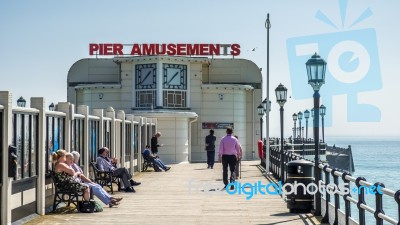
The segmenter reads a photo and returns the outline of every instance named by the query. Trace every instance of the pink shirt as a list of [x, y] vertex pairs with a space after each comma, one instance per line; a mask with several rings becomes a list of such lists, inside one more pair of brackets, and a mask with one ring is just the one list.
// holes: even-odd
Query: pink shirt
[[234, 136], [230, 135], [226, 135], [221, 139], [219, 147], [219, 156], [226, 155], [232, 155], [239, 156], [240, 154], [240, 145], [238, 141]]

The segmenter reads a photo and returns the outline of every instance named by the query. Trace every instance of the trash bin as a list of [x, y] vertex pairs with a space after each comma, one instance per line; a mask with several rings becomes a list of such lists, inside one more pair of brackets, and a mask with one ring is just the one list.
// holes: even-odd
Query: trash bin
[[[292, 184], [293, 193], [289, 193], [290, 191], [286, 184], [286, 190], [288, 194], [286, 199], [287, 205], [289, 212], [294, 213], [310, 212], [313, 208], [313, 202], [314, 196], [307, 192], [307, 185], [313, 182], [313, 163], [309, 161], [301, 159], [302, 160], [297, 160], [287, 163], [287, 179], [285, 184], [289, 183]], [[295, 181], [297, 184], [297, 188], [295, 186]], [[293, 190], [297, 189], [297, 193]], [[311, 191], [315, 191], [311, 188], [310, 189]], [[306, 189], [303, 188], [306, 187]]]

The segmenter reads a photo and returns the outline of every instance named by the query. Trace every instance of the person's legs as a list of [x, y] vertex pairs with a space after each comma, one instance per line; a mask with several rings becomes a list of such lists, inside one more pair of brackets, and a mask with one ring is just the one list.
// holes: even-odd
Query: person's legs
[[210, 151], [207, 151], [207, 164], [209, 169], [211, 166], [211, 161], [210, 163], [211, 156], [210, 155]]
[[228, 166], [229, 156], [225, 155], [223, 155], [222, 158], [223, 174], [223, 181], [226, 186], [228, 183]]
[[159, 158], [156, 158], [155, 161], [157, 161], [157, 162], [160, 166], [162, 168], [165, 170], [167, 167]]
[[210, 151], [207, 151], [207, 168], [210, 168]]
[[209, 164], [211, 168], [212, 169], [214, 165], [215, 159], [215, 151], [208, 151], [208, 155], [209, 153], [210, 155], [209, 159], [210, 158]]
[[154, 158], [154, 162], [156, 165], [164, 170], [168, 169], [167, 168], [161, 161], [161, 159], [160, 161], [157, 157], [155, 160]]
[[90, 186], [94, 196], [98, 197], [104, 204], [108, 205], [110, 203], [110, 199], [111, 197], [100, 185], [91, 183], [86, 183]]
[[230, 155], [229, 158], [229, 168], [231, 173], [230, 182], [234, 182], [236, 176], [236, 172], [235, 171], [237, 161], [236, 156], [232, 155]]
[[121, 178], [122, 181], [125, 188], [130, 188], [131, 186], [130, 181], [129, 181], [131, 177], [129, 173], [126, 168], [118, 168], [113, 171], [113, 175], [114, 177], [118, 177]]
[[234, 178], [238, 179], [239, 175], [239, 168], [240, 160], [237, 160], [235, 168], [235, 173], [236, 177]]

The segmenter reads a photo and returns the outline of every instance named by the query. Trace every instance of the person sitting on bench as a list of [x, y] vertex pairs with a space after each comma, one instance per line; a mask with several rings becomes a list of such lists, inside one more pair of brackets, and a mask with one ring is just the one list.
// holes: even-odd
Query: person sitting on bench
[[109, 194], [98, 184], [91, 181], [90, 179], [83, 175], [83, 171], [76, 163], [79, 161], [80, 155], [77, 151], [72, 151], [74, 152], [68, 153], [66, 155], [66, 163], [77, 173], [81, 173], [81, 176], [76, 179], [78, 182], [82, 182], [86, 184], [91, 188], [93, 195], [98, 197], [104, 204], [109, 205], [110, 208], [114, 206], [117, 206], [122, 199], [123, 198], [119, 198], [113, 197]]
[[[58, 180], [65, 184], [70, 183], [76, 183], [75, 179], [83, 174], [79, 173], [81, 172], [76, 172], [70, 167], [66, 164], [66, 156], [67, 152], [65, 150], [61, 149], [53, 153], [52, 152], [52, 156], [53, 162], [55, 162], [54, 166], [55, 177], [56, 175]], [[90, 189], [88, 185], [81, 183], [78, 184], [80, 185], [74, 186], [76, 192], [81, 192], [83, 193], [83, 197], [85, 201], [89, 201], [90, 199]]]
[[116, 168], [113, 164], [113, 160], [115, 163], [115, 160], [111, 159], [108, 157], [109, 153], [109, 149], [106, 147], [104, 147], [98, 150], [99, 157], [96, 160], [97, 168], [102, 171], [111, 171], [113, 172], [112, 176], [115, 177], [121, 178], [122, 181], [125, 188], [125, 192], [136, 192], [132, 186], [140, 185], [142, 183], [138, 182], [135, 182], [132, 178], [131, 180], [132, 176], [129, 172], [125, 167]]
[[146, 145], [145, 148], [142, 153], [143, 157], [147, 160], [148, 160], [152, 162], [160, 168], [161, 168], [165, 171], [168, 171], [171, 167], [166, 166], [159, 158], [160, 157], [156, 156], [150, 152], [150, 146], [148, 145]]

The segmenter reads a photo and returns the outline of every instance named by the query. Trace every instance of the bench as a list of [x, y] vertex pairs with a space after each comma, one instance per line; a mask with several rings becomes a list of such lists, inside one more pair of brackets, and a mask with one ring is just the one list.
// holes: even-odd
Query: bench
[[[148, 158], [144, 157], [143, 158], [142, 172], [143, 172], [147, 171], [149, 167], [153, 167], [153, 160], [152, 160]], [[142, 155], [143, 157], [143, 154]]]
[[142, 172], [143, 172], [147, 171], [149, 167], [151, 167], [155, 170], [153, 171], [158, 171], [161, 169], [158, 166], [154, 164], [154, 159], [148, 158], [150, 157], [145, 157], [142, 152], [143, 163], [142, 168]]
[[75, 205], [76, 208], [79, 212], [79, 206], [78, 202], [83, 200], [83, 192], [81, 191], [76, 191], [79, 189], [80, 183], [76, 182], [72, 182], [64, 181], [60, 180], [55, 174], [55, 171], [50, 171], [50, 174], [54, 184], [55, 193], [54, 196], [53, 211], [55, 211], [60, 203], [67, 203], [68, 208], [71, 204]]
[[119, 178], [115, 177], [112, 176], [113, 172], [111, 171], [102, 171], [97, 168], [97, 166], [96, 162], [90, 162], [90, 164], [93, 169], [94, 177], [94, 181], [103, 187], [105, 187], [104, 186], [109, 188], [112, 194], [113, 194], [113, 183], [116, 183], [118, 186], [118, 191], [120, 191], [120, 182]]

